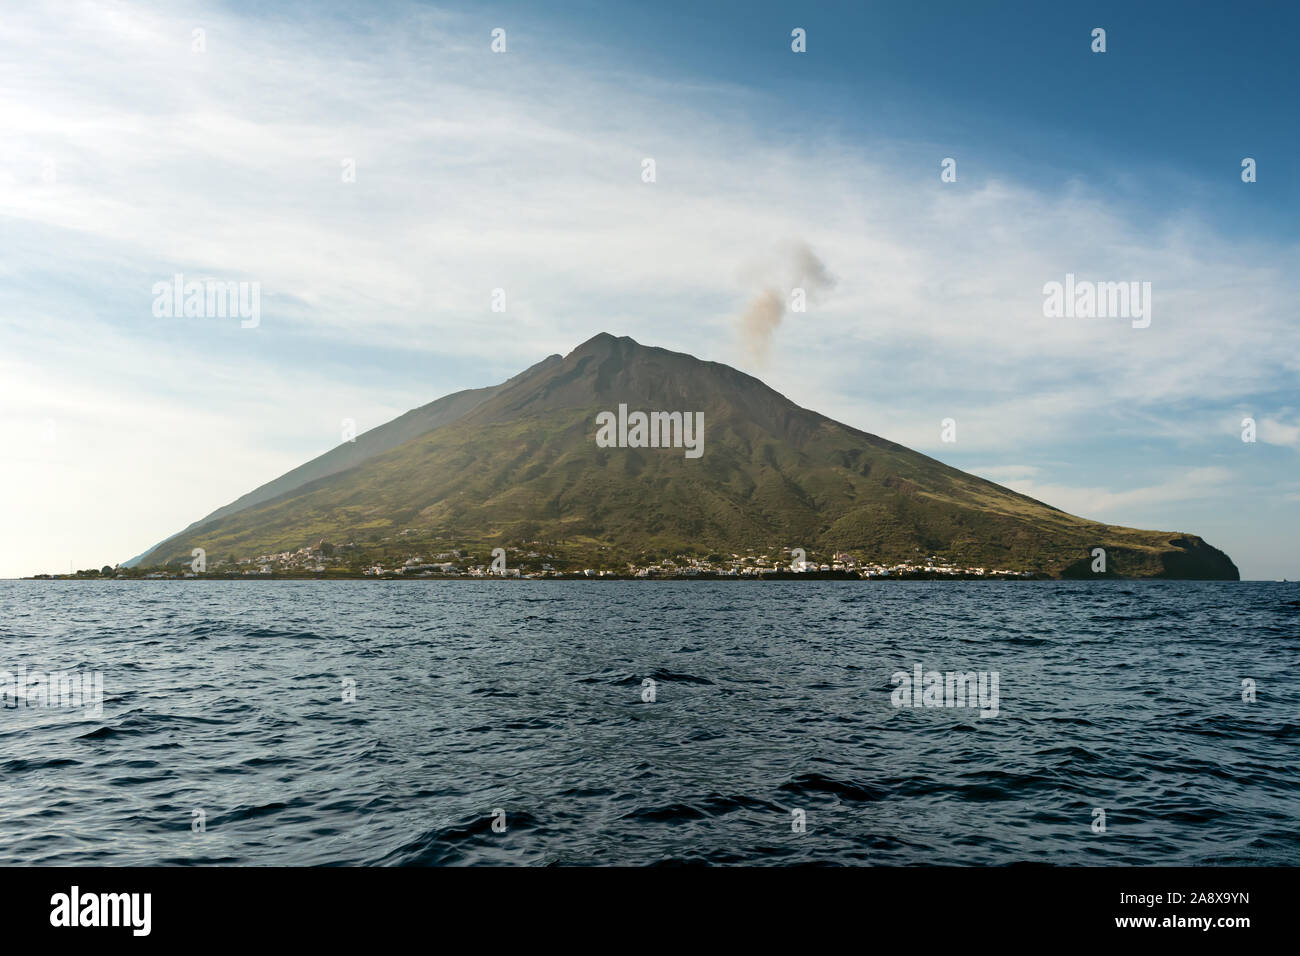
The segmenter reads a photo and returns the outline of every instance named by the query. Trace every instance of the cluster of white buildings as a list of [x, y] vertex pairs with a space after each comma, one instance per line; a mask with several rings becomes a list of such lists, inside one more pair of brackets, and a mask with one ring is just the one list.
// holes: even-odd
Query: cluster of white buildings
[[[300, 548], [295, 551], [287, 551], [271, 554], [260, 555], [252, 559], [245, 559], [238, 562], [239, 565], [255, 565], [255, 568], [246, 568], [241, 572], [245, 575], [260, 574], [270, 574], [276, 571], [297, 571], [320, 572], [325, 571], [330, 560], [318, 546]], [[214, 568], [221, 566], [217, 564]]]
[[[518, 566], [502, 568], [499, 559], [490, 564], [471, 564], [473, 557], [455, 549], [434, 554], [428, 559], [414, 554], [399, 564], [378, 563], [363, 569], [362, 574], [367, 577], [568, 578], [754, 578], [775, 575], [829, 573], [875, 579], [924, 577], [977, 578], [1032, 578], [1034, 573], [958, 565], [934, 556], [890, 564], [860, 560], [845, 552], [835, 551], [826, 561], [809, 558], [803, 549], [788, 547], [759, 554], [752, 548], [744, 554], [712, 555], [708, 558], [681, 555], [642, 563], [630, 562], [621, 570], [586, 568], [579, 570], [559, 570], [539, 559], [555, 560], [555, 555], [518, 551], [509, 552], [506, 564], [526, 564], [527, 572]], [[291, 572], [324, 572], [331, 568], [355, 567], [354, 563], [334, 557], [334, 548], [322, 541], [318, 545], [242, 559], [232, 568], [221, 569], [228, 562], [216, 561], [210, 570], [249, 576]], [[147, 577], [174, 577], [170, 572], [155, 572]], [[178, 576], [195, 576], [186, 570]]]
[[630, 576], [639, 578], [662, 577], [756, 577], [764, 575], [839, 572], [870, 578], [929, 576], [956, 577], [1033, 577], [1032, 573], [980, 567], [966, 567], [944, 562], [933, 556], [924, 561], [889, 564], [859, 561], [848, 553], [835, 552], [829, 561], [809, 560], [800, 549], [783, 548], [778, 560], [767, 554], [755, 555], [752, 551], [743, 556], [735, 553], [720, 561], [679, 556], [643, 566], [628, 565]]
[[[945, 577], [962, 578], [1003, 577], [1029, 578], [1033, 573], [954, 565], [932, 556], [922, 561], [890, 564], [863, 562], [844, 552], [835, 552], [829, 561], [808, 560], [802, 550], [785, 548], [776, 559], [768, 554], [757, 555], [752, 550], [743, 555], [734, 552], [728, 557], [715, 556], [711, 559], [680, 555], [642, 564], [628, 563], [623, 570], [585, 568], [579, 571], [556, 570], [550, 563], [542, 563], [539, 570], [524, 572], [519, 568], [495, 569], [490, 565], [473, 565], [462, 568], [455, 561], [441, 560], [461, 557], [457, 551], [437, 555], [438, 561], [426, 562], [418, 556], [410, 558], [403, 565], [389, 568], [377, 564], [363, 572], [368, 576], [459, 576], [475, 578], [507, 577], [532, 579], [561, 578], [754, 578], [779, 574], [832, 572], [866, 578]], [[528, 552], [523, 558], [534, 559], [541, 556], [536, 552]]]

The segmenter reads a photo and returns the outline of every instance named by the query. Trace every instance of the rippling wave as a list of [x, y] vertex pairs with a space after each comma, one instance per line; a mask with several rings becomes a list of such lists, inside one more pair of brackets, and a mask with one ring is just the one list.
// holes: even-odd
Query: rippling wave
[[[338, 865], [575, 864], [1300, 864], [1300, 589], [1295, 584], [1163, 582], [872, 583], [864, 582], [0, 582], [0, 670], [102, 672], [103, 710], [13, 707], [0, 710], [0, 862], [7, 864], [287, 864]], [[969, 707], [895, 707], [896, 673], [924, 670], [998, 673], [997, 716]], [[1244, 680], [1253, 681], [1258, 699], [1243, 701]]]

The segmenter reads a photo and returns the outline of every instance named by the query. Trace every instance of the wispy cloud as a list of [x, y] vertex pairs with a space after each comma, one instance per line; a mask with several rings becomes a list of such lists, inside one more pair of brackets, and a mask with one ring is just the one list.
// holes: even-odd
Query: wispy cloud
[[1051, 503], [1067, 511], [1114, 523], [1134, 523], [1144, 507], [1156, 504], [1163, 506], [1221, 495], [1234, 477], [1231, 469], [1215, 466], [1194, 469], [1156, 484], [1118, 490], [1112, 488], [1078, 486], [1038, 481], [1031, 478], [1012, 478], [1001, 483], [1020, 493]]

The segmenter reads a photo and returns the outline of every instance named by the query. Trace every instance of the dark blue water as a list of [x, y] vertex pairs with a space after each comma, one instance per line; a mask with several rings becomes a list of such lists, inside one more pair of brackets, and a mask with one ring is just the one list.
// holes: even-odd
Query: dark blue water
[[[666, 862], [900, 864], [1300, 864], [1300, 585], [1279, 583], [415, 582], [0, 582], [0, 669], [101, 671], [105, 685], [102, 716], [81, 710], [17, 707], [0, 712], [0, 864], [650, 864]], [[957, 707], [895, 708], [891, 674], [923, 668], [998, 673], [998, 715]], [[1242, 701], [1243, 679], [1256, 681], [1257, 700]], [[344, 680], [355, 681], [356, 701], [343, 702]], [[644, 679], [654, 680], [655, 701], [642, 701]], [[1094, 832], [1095, 809], [1105, 810], [1105, 832]], [[505, 833], [492, 829], [496, 810], [504, 811]]]

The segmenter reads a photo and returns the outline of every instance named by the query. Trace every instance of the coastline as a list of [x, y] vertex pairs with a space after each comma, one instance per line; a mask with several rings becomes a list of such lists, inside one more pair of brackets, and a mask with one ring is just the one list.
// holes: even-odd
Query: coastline
[[[486, 575], [428, 575], [290, 574], [223, 575], [218, 574], [116, 577], [100, 577], [67, 575], [23, 577], [11, 580], [50, 582], [165, 582], [232, 581], [255, 582], [284, 581], [385, 581], [502, 582], [633, 582], [644, 583], [667, 582], [846, 581], [877, 583], [917, 581], [991, 582], [1064, 581], [1081, 580], [1028, 572], [1022, 575], [968, 575], [915, 573], [883, 576], [869, 576], [838, 572], [783, 572], [742, 575], [663, 575], [641, 576], [612, 573], [602, 575], [566, 574], [551, 573], [544, 576]], [[1098, 575], [1097, 579], [1117, 581], [1222, 580], [1205, 578], [1125, 577], [1118, 575]]]

